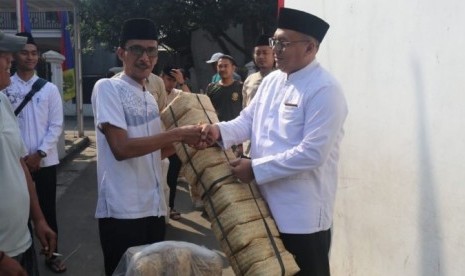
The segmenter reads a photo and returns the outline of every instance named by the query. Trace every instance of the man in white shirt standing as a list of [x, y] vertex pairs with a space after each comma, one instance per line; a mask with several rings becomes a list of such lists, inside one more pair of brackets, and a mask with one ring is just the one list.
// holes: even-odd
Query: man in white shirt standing
[[127, 20], [123, 25], [120, 37], [120, 44], [116, 52], [123, 65], [123, 72], [120, 76], [107, 79], [101, 79], [95, 84], [92, 95], [92, 101], [97, 139], [97, 156], [98, 197], [96, 215], [98, 219], [100, 240], [102, 248], [106, 275], [112, 275], [121, 257], [129, 247], [163, 241], [165, 236], [167, 208], [164, 196], [163, 177], [161, 164], [162, 159], [175, 153], [172, 143], [179, 142], [190, 144], [199, 143], [201, 126], [189, 126], [163, 131], [160, 118], [160, 112], [154, 97], [145, 89], [146, 79], [152, 71], [158, 59], [158, 32], [153, 22], [147, 19], [139, 18]]
[[[46, 82], [44, 86], [34, 94], [17, 116], [22, 138], [28, 152], [28, 154], [24, 159], [32, 176], [35, 183], [40, 206], [48, 224], [58, 235], [58, 230], [56, 216], [56, 194], [57, 176], [56, 167], [59, 162], [57, 144], [62, 131], [63, 123], [63, 106], [60, 94], [57, 87], [50, 82]], [[39, 78], [36, 74], [35, 70], [39, 57], [39, 53], [38, 48], [31, 34], [26, 32], [16, 34], [18, 36], [27, 37], [27, 42], [23, 49], [14, 54], [17, 70], [16, 74], [11, 77], [11, 85], [6, 89], [6, 93], [14, 109], [18, 107], [31, 90], [33, 85]], [[47, 266], [54, 272], [63, 272], [67, 268], [56, 258], [46, 259]]]
[[250, 138], [251, 144], [250, 159], [239, 159], [232, 163], [232, 171], [243, 183], [255, 180], [270, 209], [279, 229], [281, 238], [287, 250], [294, 255], [301, 270], [300, 275], [330, 275], [329, 260], [328, 256], [331, 239], [330, 231], [337, 184], [337, 167], [339, 156], [339, 145], [343, 135], [343, 124], [348, 112], [345, 98], [338, 83], [315, 59], [319, 46], [329, 27], [325, 21], [311, 14], [283, 7], [279, 12], [278, 27], [270, 41], [270, 45], [273, 49], [277, 70], [265, 77], [252, 101], [235, 120], [211, 125], [203, 125], [202, 142], [196, 146], [202, 148], [221, 139], [225, 148]]

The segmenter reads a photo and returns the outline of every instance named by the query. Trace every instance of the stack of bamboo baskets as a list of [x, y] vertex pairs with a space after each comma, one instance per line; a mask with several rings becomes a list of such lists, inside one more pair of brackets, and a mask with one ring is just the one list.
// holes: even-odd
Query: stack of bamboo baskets
[[[223, 150], [217, 146], [198, 151], [178, 142], [175, 146], [177, 154], [184, 165], [184, 175], [196, 193], [201, 196], [207, 213], [210, 218], [213, 231], [228, 259], [236, 275], [293, 275], [300, 271], [292, 255], [286, 251], [280, 238], [278, 230], [266, 204], [261, 197], [254, 183], [248, 184], [240, 183], [231, 173], [229, 162], [236, 158], [231, 150]], [[161, 114], [161, 118], [167, 130], [178, 126], [193, 125], [200, 123], [215, 123], [219, 121], [208, 96], [190, 93], [180, 93]]]

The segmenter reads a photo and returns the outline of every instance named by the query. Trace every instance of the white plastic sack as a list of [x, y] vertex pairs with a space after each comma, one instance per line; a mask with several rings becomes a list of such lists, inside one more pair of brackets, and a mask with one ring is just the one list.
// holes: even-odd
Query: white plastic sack
[[178, 241], [164, 241], [148, 245], [139, 246], [129, 248], [122, 257], [118, 266], [112, 276], [151, 276], [174, 275], [197, 276], [199, 275], [210, 276], [222, 275], [222, 260], [219, 254], [202, 246], [186, 242]]

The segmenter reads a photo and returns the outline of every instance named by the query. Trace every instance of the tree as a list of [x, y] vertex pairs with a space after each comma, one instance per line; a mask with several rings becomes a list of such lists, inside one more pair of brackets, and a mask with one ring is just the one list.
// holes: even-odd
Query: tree
[[[84, 45], [84, 49], [90, 50], [96, 43], [105, 42], [107, 47], [111, 49], [118, 45], [118, 38], [122, 23], [128, 18], [139, 17], [151, 18], [157, 23], [161, 34], [161, 42], [175, 49], [183, 55], [190, 55], [190, 36], [192, 31], [200, 28], [209, 32], [222, 48], [225, 53], [229, 52], [224, 42], [228, 42], [246, 55], [250, 55], [254, 40], [261, 33], [269, 33], [275, 29], [276, 24], [277, 0], [272, 0], [81, 0], [81, 20], [82, 24], [81, 31]], [[245, 45], [238, 45], [224, 32], [229, 28], [242, 23]]]

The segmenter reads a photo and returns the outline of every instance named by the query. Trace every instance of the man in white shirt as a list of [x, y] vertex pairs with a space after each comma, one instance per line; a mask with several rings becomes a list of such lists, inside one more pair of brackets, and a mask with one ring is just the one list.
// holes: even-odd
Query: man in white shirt
[[[38, 91], [34, 95], [17, 116], [22, 138], [29, 154], [24, 159], [31, 173], [35, 183], [40, 205], [48, 224], [58, 235], [58, 230], [56, 216], [56, 194], [57, 176], [56, 167], [59, 162], [57, 144], [62, 131], [63, 123], [63, 106], [60, 94], [57, 87], [50, 82], [46, 82], [46, 84]], [[14, 109], [18, 107], [31, 90], [33, 85], [39, 78], [36, 74], [35, 70], [39, 57], [39, 53], [38, 48], [31, 34], [26, 32], [16, 34], [18, 36], [27, 37], [27, 43], [22, 49], [14, 54], [17, 70], [16, 74], [11, 77], [12, 84], [6, 89], [6, 93]], [[65, 266], [56, 258], [46, 260], [47, 265], [53, 272], [62, 272], [66, 270]]]
[[197, 148], [202, 148], [221, 139], [225, 148], [250, 138], [251, 144], [250, 159], [240, 159], [231, 163], [233, 172], [243, 183], [255, 180], [272, 213], [286, 249], [294, 255], [301, 270], [300, 275], [330, 275], [328, 256], [331, 238], [330, 230], [337, 185], [337, 167], [339, 156], [339, 145], [343, 135], [343, 124], [348, 112], [345, 98], [338, 83], [315, 59], [319, 46], [330, 26], [324, 21], [313, 15], [297, 10], [282, 8], [279, 14], [278, 27], [270, 41], [274, 54], [277, 70], [265, 77], [251, 103], [232, 121], [203, 126], [202, 141]]
[[26, 155], [25, 149], [11, 104], [3, 91], [11, 83], [9, 71], [11, 67], [12, 53], [23, 48], [26, 42], [26, 38], [9, 35], [0, 31], [0, 174], [1, 178], [0, 185], [0, 275], [38, 275], [38, 267], [32, 238], [28, 226], [29, 217], [34, 224], [34, 228], [37, 238], [41, 241], [43, 253], [50, 257], [55, 250], [57, 236], [48, 225], [40, 209], [34, 184], [24, 161], [22, 157]]
[[105, 273], [110, 276], [114, 271], [121, 257], [129, 247], [163, 241], [165, 236], [167, 208], [164, 198], [161, 159], [174, 154], [173, 142], [182, 142], [188, 144], [199, 143], [201, 126], [190, 126], [172, 129], [166, 132], [162, 130], [159, 109], [154, 98], [145, 88], [146, 80], [156, 63], [158, 56], [158, 32], [153, 22], [147, 19], [128, 19], [123, 25], [120, 37], [120, 44], [116, 52], [123, 65], [123, 72], [119, 77], [99, 80], [93, 88], [92, 101], [97, 137], [97, 155], [98, 198], [96, 216], [99, 221], [99, 234], [104, 257]]

